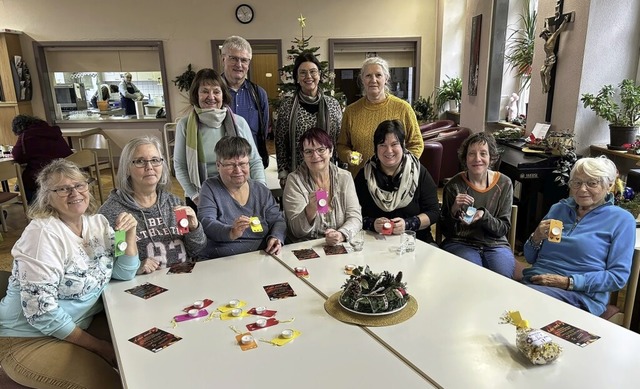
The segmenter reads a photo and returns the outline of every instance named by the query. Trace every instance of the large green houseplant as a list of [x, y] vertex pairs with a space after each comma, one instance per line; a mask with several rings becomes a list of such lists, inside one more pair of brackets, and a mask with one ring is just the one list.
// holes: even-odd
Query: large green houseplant
[[462, 82], [461, 78], [457, 77], [449, 78], [451, 77], [447, 76], [447, 80], [443, 80], [442, 85], [436, 89], [436, 99], [435, 103], [439, 110], [442, 110], [445, 103], [447, 102], [454, 102], [452, 108], [451, 103], [450, 104], [449, 110], [454, 111], [458, 111], [461, 99], [462, 93]]
[[622, 144], [629, 144], [634, 143], [640, 117], [640, 86], [636, 85], [634, 81], [629, 79], [624, 79], [618, 86], [620, 91], [618, 99], [614, 98], [616, 94], [613, 85], [604, 85], [597, 95], [586, 93], [582, 95], [581, 100], [585, 108], [589, 108], [595, 112], [597, 116], [601, 117], [609, 122], [611, 141], [610, 139], [610, 147], [622, 149]]
[[519, 28], [513, 29], [507, 40], [505, 58], [508, 69], [513, 70], [520, 79], [520, 92], [529, 86], [531, 75], [535, 38], [536, 40], [535, 29], [537, 16], [537, 12], [531, 9], [530, 0], [524, 0], [522, 8], [522, 12], [519, 16], [518, 21]]

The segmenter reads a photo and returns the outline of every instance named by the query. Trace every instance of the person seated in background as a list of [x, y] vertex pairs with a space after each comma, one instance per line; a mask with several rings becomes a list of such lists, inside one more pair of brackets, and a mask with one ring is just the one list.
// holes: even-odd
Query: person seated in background
[[[283, 194], [283, 205], [286, 218], [288, 222], [288, 236], [290, 240], [295, 241], [314, 239], [324, 236], [327, 244], [333, 245], [350, 240], [354, 233], [358, 232], [362, 226], [362, 219], [360, 206], [351, 174], [347, 171], [339, 168], [331, 162], [334, 147], [330, 135], [324, 130], [320, 128], [311, 128], [302, 134], [298, 143], [298, 148], [304, 159], [294, 172], [289, 175]], [[324, 196], [325, 206], [319, 208], [318, 203], [320, 199], [316, 196], [320, 192]]]
[[[206, 237], [193, 209], [182, 204], [180, 199], [170, 192], [171, 181], [168, 167], [161, 151], [162, 147], [157, 137], [144, 136], [131, 139], [123, 148], [120, 158], [116, 187], [99, 210], [114, 227], [118, 215], [127, 211], [136, 218], [138, 224], [137, 239], [141, 261], [137, 274], [148, 273], [197, 258], [198, 253], [206, 246]], [[176, 218], [176, 211], [186, 212], [188, 233], [179, 233], [179, 222]]]
[[599, 316], [606, 310], [610, 293], [622, 289], [629, 278], [636, 237], [636, 222], [632, 214], [624, 209], [614, 205], [614, 195], [608, 191], [618, 174], [615, 164], [604, 157], [579, 159], [571, 170], [569, 183], [570, 197], [554, 204], [524, 245], [524, 257], [532, 266], [523, 270], [523, 282], [534, 289]]
[[262, 183], [249, 179], [249, 157], [252, 153], [252, 148], [248, 140], [242, 137], [225, 136], [216, 143], [214, 151], [217, 157], [217, 165], [218, 175], [205, 181], [201, 190], [198, 216], [209, 242], [200, 256], [207, 258], [216, 258], [263, 249], [269, 254], [279, 254], [285, 238], [286, 224], [279, 206], [269, 189]]
[[67, 387], [86, 388], [121, 388], [115, 355], [100, 295], [111, 279], [129, 280], [134, 278], [139, 262], [136, 241], [136, 219], [126, 211], [117, 216], [114, 225], [116, 230], [125, 231], [126, 248], [123, 254], [115, 256], [115, 233], [104, 216], [96, 214], [97, 204], [89, 189], [88, 177], [72, 162], [62, 159], [55, 159], [41, 171], [37, 180], [40, 188], [28, 215], [31, 220], [11, 251], [14, 261], [6, 295], [0, 302], [0, 364], [10, 378], [21, 385], [36, 388]]
[[63, 137], [59, 126], [51, 126], [43, 120], [35, 116], [20, 114], [15, 117], [12, 122], [12, 131], [18, 138], [15, 145], [12, 150], [12, 155], [15, 162], [25, 165], [22, 172], [22, 177], [24, 188], [19, 189], [24, 191], [28, 202], [31, 204], [38, 188], [36, 183], [36, 179], [41, 169], [55, 159], [60, 158], [64, 158], [74, 153], [73, 152]]
[[[491, 169], [499, 157], [496, 142], [492, 135], [483, 132], [470, 135], [463, 143], [458, 151], [458, 155], [463, 171], [455, 175], [443, 188], [443, 202], [440, 220], [442, 232], [445, 238], [441, 248], [453, 254], [503, 275], [512, 279], [515, 266], [515, 259], [506, 236], [511, 226], [511, 212], [513, 197], [513, 189], [511, 179], [504, 175]], [[478, 209], [473, 214], [473, 208]]]
[[132, 81], [132, 73], [126, 72], [123, 78], [118, 87], [121, 98], [121, 106], [125, 111], [125, 115], [136, 115], [135, 101], [141, 101], [144, 99], [144, 95], [137, 87]]
[[[99, 108], [97, 103], [99, 96], [101, 101], [109, 101], [111, 93], [119, 93], [119, 87], [115, 85], [110, 85], [102, 84], [94, 94], [90, 100], [91, 106], [95, 108]], [[101, 91], [102, 95], [98, 96]]]
[[250, 174], [252, 179], [266, 183], [264, 168], [261, 158], [256, 149], [251, 130], [244, 118], [233, 113], [228, 107], [231, 101], [227, 87], [220, 75], [214, 69], [202, 69], [197, 72], [189, 90], [189, 101], [193, 108], [187, 117], [182, 118], [176, 125], [176, 134], [174, 152], [174, 163], [176, 178], [184, 190], [186, 198], [186, 203], [197, 211], [200, 189], [204, 180], [218, 175], [218, 162], [214, 150], [217, 143], [223, 136], [241, 136], [249, 142], [252, 151], [248, 156], [250, 160]]
[[393, 234], [401, 234], [406, 230], [416, 231], [416, 238], [429, 243], [433, 243], [433, 238], [428, 227], [437, 222], [440, 213], [436, 185], [425, 167], [421, 165], [417, 158], [406, 149], [404, 127], [400, 120], [385, 120], [378, 125], [373, 136], [373, 142], [375, 153], [358, 173], [355, 179], [355, 186], [362, 209], [364, 229], [381, 233], [390, 226]]

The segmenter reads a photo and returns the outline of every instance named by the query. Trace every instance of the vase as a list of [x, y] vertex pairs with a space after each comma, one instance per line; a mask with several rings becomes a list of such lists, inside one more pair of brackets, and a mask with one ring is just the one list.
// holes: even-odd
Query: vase
[[626, 144], [630, 144], [634, 143], [638, 131], [638, 127], [619, 126], [609, 125], [610, 131], [610, 142], [609, 146], [612, 148], [616, 148], [622, 150], [626, 150], [622, 145]]

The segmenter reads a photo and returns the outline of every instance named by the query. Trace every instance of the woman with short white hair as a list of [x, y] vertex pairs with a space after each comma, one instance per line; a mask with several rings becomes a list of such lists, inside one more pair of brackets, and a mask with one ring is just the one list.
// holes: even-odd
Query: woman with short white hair
[[611, 161], [603, 158], [584, 158], [577, 161], [571, 172], [569, 181], [570, 197], [554, 204], [524, 245], [525, 259], [533, 265], [523, 271], [523, 282], [532, 288], [599, 316], [605, 311], [610, 292], [621, 290], [628, 281], [635, 243], [636, 225], [634, 217], [627, 211], [614, 205], [614, 196], [609, 190], [617, 175], [616, 165]]

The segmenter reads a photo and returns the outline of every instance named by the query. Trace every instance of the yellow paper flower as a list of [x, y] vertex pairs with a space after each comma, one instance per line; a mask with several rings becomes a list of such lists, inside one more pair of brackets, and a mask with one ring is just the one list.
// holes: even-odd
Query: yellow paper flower
[[301, 14], [299, 18], [298, 19], [299, 25], [300, 23], [301, 28], [304, 28], [306, 24], [306, 22], [305, 24], [306, 18], [304, 18], [302, 14]]

